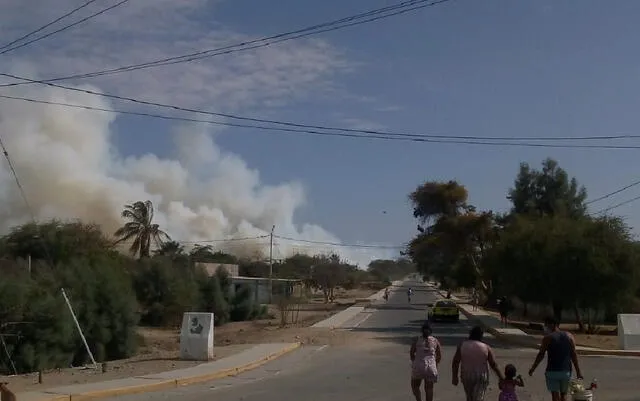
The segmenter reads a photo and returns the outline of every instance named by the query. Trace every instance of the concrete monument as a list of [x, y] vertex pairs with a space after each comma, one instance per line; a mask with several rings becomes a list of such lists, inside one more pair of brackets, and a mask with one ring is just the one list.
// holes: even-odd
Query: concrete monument
[[640, 350], [640, 314], [618, 314], [618, 337], [620, 350]]
[[184, 313], [180, 338], [180, 355], [181, 359], [190, 360], [196, 360], [207, 361], [212, 360], [214, 355], [213, 351], [214, 337], [214, 313], [197, 313], [189, 312]]

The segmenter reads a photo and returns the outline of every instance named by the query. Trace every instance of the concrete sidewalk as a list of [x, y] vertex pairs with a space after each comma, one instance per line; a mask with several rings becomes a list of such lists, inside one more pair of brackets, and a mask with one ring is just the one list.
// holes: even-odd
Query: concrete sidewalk
[[25, 392], [16, 394], [17, 401], [82, 401], [90, 399], [110, 397], [163, 390], [191, 384], [199, 383], [235, 375], [248, 370], [253, 369], [300, 347], [301, 343], [272, 343], [270, 344], [261, 344], [237, 354], [222, 359], [192, 367], [155, 374], [108, 381], [66, 386], [38, 391]]
[[[539, 348], [541, 342], [536, 338], [515, 327], [504, 327], [499, 317], [495, 314], [480, 308], [474, 311], [472, 306], [464, 300], [452, 295], [451, 298], [458, 303], [461, 313], [465, 315], [469, 320], [475, 321], [479, 324], [488, 332], [492, 334], [497, 338], [506, 342], [530, 348]], [[600, 349], [580, 346], [576, 347], [578, 355], [601, 356], [619, 356], [640, 357], [640, 351], [630, 350]], [[443, 298], [447, 295], [444, 292], [438, 289], [434, 283], [427, 284], [437, 290]]]
[[[311, 326], [313, 328], [328, 328], [332, 329], [341, 328], [348, 328], [352, 326], [354, 321], [361, 321], [355, 317], [363, 313], [369, 313], [366, 306], [352, 306], [325, 319]], [[384, 297], [385, 290], [402, 285], [407, 280], [398, 280], [392, 282], [391, 286], [387, 287], [368, 297], [366, 300], [371, 303], [375, 303], [382, 300]], [[364, 319], [363, 315], [362, 319]]]

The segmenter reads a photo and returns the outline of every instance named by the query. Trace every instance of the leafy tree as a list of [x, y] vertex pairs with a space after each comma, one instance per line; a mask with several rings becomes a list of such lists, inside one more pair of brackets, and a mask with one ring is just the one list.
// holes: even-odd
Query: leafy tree
[[477, 213], [474, 206], [467, 204], [468, 193], [463, 186], [454, 181], [447, 182], [425, 182], [408, 196], [413, 203], [414, 215], [419, 221], [418, 229], [419, 233], [410, 243], [407, 252], [419, 271], [424, 275], [433, 275], [448, 286], [464, 285], [475, 286], [477, 281], [487, 288], [479, 261], [494, 239], [495, 233], [493, 217], [492, 213]]
[[296, 254], [278, 263], [274, 264], [274, 275], [280, 278], [297, 279], [305, 279], [311, 277], [312, 268], [318, 261], [317, 257], [301, 254]]
[[162, 243], [160, 247], [155, 252], [154, 250], [154, 255], [159, 256], [170, 257], [168, 258], [174, 259], [177, 257], [184, 255], [184, 247], [179, 243], [175, 241], [168, 241], [163, 243]]
[[171, 241], [169, 235], [160, 229], [158, 224], [153, 223], [154, 211], [153, 205], [151, 201], [138, 201], [132, 204], [126, 205], [122, 213], [122, 218], [129, 220], [113, 234], [118, 238], [116, 243], [120, 243], [133, 240], [129, 250], [133, 255], [138, 254], [140, 258], [150, 257], [151, 243], [153, 243], [160, 248], [165, 241]]
[[247, 285], [240, 285], [233, 296], [231, 304], [229, 314], [231, 321], [242, 321], [254, 319], [256, 309], [252, 300], [251, 287]]
[[201, 284], [202, 310], [206, 312], [214, 313], [214, 324], [217, 326], [227, 323], [230, 319], [230, 307], [226, 299], [218, 276], [217, 274], [200, 281]]
[[[57, 271], [57, 283], [66, 289], [93, 355], [97, 361], [127, 358], [134, 354], [137, 345], [136, 330], [138, 321], [136, 297], [132, 287], [126, 261], [119, 257], [112, 257], [108, 255], [96, 255], [91, 258], [75, 259]], [[79, 336], [74, 336], [76, 353], [73, 360], [75, 366], [90, 361]]]
[[587, 197], [586, 189], [579, 185], [575, 177], [570, 179], [566, 171], [559, 167], [558, 163], [552, 159], [547, 159], [543, 161], [541, 170], [532, 169], [527, 163], [522, 163], [518, 174], [514, 183], [514, 187], [509, 190], [508, 198], [513, 204], [512, 213], [540, 216], [549, 215], [562, 215], [576, 218], [584, 216], [586, 212], [585, 201]]
[[327, 257], [317, 257], [317, 263], [313, 266], [311, 276], [318, 288], [323, 291], [325, 304], [334, 297], [334, 288], [344, 281], [345, 275], [344, 264], [338, 255], [333, 254]]
[[379, 259], [371, 261], [368, 266], [367, 271], [375, 278], [382, 281], [391, 281], [401, 279], [413, 272], [415, 272], [415, 267], [410, 260], [403, 258], [393, 260]]
[[193, 259], [199, 262], [208, 263], [216, 263], [233, 264], [237, 264], [238, 260], [235, 256], [225, 253], [221, 251], [214, 251], [213, 247], [209, 245], [200, 245], [196, 244], [192, 250], [190, 254]]
[[66, 262], [76, 257], [84, 257], [98, 253], [103, 253], [112, 249], [112, 243], [102, 232], [96, 224], [86, 224], [79, 222], [62, 222], [55, 219], [45, 223], [39, 224], [30, 223], [12, 228], [9, 233], [0, 240], [0, 249], [4, 257], [12, 259], [26, 259], [30, 256], [33, 261], [39, 260], [49, 263], [57, 264]]
[[239, 273], [241, 276], [252, 277], [268, 277], [269, 273], [269, 265], [262, 261], [244, 261], [239, 264]]
[[517, 296], [525, 302], [552, 304], [555, 316], [560, 319], [565, 308], [573, 308], [576, 320], [582, 327], [581, 309], [615, 309], [627, 303], [637, 287], [638, 253], [627, 228], [617, 219], [599, 219], [585, 218], [578, 220], [562, 216], [547, 216], [538, 218], [518, 217], [504, 232], [499, 243], [491, 252], [485, 263], [494, 275], [496, 284], [506, 293]]
[[142, 314], [141, 318], [144, 323], [154, 326], [178, 325], [184, 312], [197, 310], [202, 303], [200, 288], [196, 278], [201, 277], [194, 266], [183, 266], [177, 269], [170, 259], [162, 258], [152, 258], [139, 261], [139, 266], [135, 269], [133, 277], [133, 285], [142, 309]]

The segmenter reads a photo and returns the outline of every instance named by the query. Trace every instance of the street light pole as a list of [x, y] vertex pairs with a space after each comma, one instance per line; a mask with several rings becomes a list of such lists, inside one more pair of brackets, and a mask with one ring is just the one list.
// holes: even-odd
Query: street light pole
[[270, 305], [272, 303], [273, 287], [273, 245], [275, 225], [273, 225], [270, 234], [270, 241], [269, 264], [269, 301]]

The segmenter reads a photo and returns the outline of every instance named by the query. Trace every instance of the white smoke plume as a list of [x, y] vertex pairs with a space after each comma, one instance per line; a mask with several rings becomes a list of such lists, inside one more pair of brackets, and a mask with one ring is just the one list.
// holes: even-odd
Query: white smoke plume
[[[176, 240], [205, 244], [242, 256], [259, 254], [268, 255], [269, 239], [206, 242], [213, 240], [234, 239], [267, 235], [274, 224], [278, 235], [310, 241], [340, 242], [338, 238], [315, 224], [297, 224], [293, 221], [294, 211], [306, 202], [303, 186], [296, 182], [288, 182], [275, 186], [261, 185], [258, 171], [251, 169], [241, 157], [218, 148], [206, 125], [185, 125], [175, 131], [176, 158], [160, 158], [152, 154], [135, 157], [122, 157], [112, 143], [112, 125], [118, 114], [0, 99], [0, 132], [24, 189], [32, 210], [38, 220], [57, 218], [99, 223], [105, 232], [110, 234], [123, 224], [120, 215], [124, 205], [140, 200], [152, 200], [156, 209], [155, 221]], [[394, 257], [398, 252], [393, 250], [323, 246], [277, 239], [273, 257], [283, 258], [295, 253], [338, 253], [348, 260], [365, 267], [371, 259]], [[30, 217], [6, 162], [2, 160], [0, 171], [0, 230], [5, 232], [12, 226], [28, 222]], [[111, 103], [100, 97], [53, 88], [28, 86], [1, 91], [5, 95], [19, 96], [110, 109]], [[89, 86], [85, 89], [100, 90]]]

